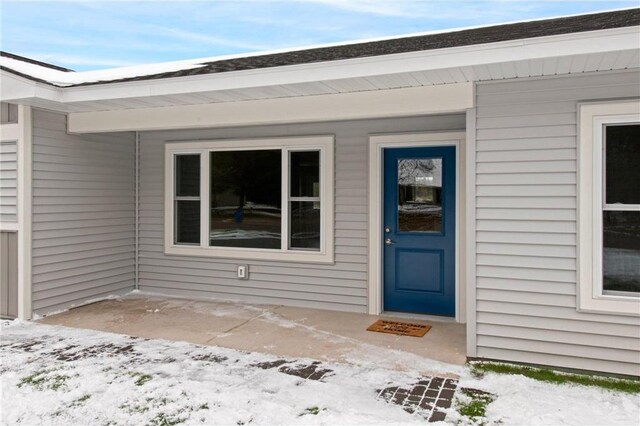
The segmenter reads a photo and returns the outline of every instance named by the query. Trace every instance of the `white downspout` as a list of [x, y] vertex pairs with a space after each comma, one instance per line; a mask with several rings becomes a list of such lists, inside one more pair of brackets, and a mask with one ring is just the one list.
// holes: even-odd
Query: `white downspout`
[[140, 195], [140, 141], [139, 132], [135, 131], [135, 136], [135, 188], [135, 256], [134, 289], [139, 290], [139, 234], [140, 222], [139, 217]]

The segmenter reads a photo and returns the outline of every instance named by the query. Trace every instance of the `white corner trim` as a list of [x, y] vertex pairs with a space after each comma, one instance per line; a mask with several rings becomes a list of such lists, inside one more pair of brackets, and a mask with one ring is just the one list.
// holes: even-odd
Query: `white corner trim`
[[456, 260], [455, 264], [456, 274], [456, 321], [461, 322], [460, 289], [459, 279], [460, 275], [459, 255], [461, 248], [461, 239], [459, 227], [460, 206], [462, 198], [460, 176], [460, 148], [465, 138], [465, 132], [431, 132], [427, 133], [408, 133], [371, 135], [369, 139], [369, 269], [368, 296], [368, 313], [372, 315], [378, 315], [383, 312], [382, 247], [382, 202], [383, 198], [382, 169], [383, 160], [382, 155], [384, 148], [445, 146], [456, 146]]
[[476, 109], [472, 108], [467, 111], [466, 118], [466, 163], [465, 168], [466, 184], [465, 188], [466, 192], [466, 239], [465, 243], [466, 253], [466, 266], [466, 286], [466, 322], [467, 356], [472, 357], [477, 357], [477, 335], [476, 258], [477, 254], [476, 247], [476, 130]]
[[624, 122], [640, 122], [640, 99], [590, 103], [579, 103], [578, 108], [578, 224], [577, 242], [578, 246], [578, 260], [577, 310], [585, 312], [640, 316], [640, 297], [602, 295], [602, 238], [600, 234], [602, 230], [602, 211], [603, 207], [602, 196], [602, 126], [607, 123]]
[[17, 204], [19, 230], [18, 231], [18, 318], [24, 320], [32, 319], [32, 297], [31, 266], [32, 262], [31, 239], [31, 223], [32, 153], [32, 111], [30, 106], [18, 105], [18, 141], [17, 146], [18, 172], [17, 187], [18, 193]]
[[[165, 195], [164, 234], [164, 253], [171, 255], [235, 259], [242, 260], [268, 260], [307, 263], [333, 264], [335, 253], [334, 231], [335, 225], [334, 217], [335, 205], [334, 195], [335, 177], [334, 167], [335, 135], [308, 136], [272, 138], [169, 142], [165, 144], [165, 176], [164, 191]], [[319, 251], [292, 250], [287, 248], [288, 232], [288, 187], [284, 187], [288, 179], [288, 157], [282, 163], [283, 185], [282, 226], [282, 245], [280, 250], [227, 247], [209, 247], [209, 155], [209, 151], [265, 149], [270, 148], [283, 150], [283, 158], [291, 151], [316, 149], [320, 151], [320, 175], [321, 189], [320, 200], [322, 212], [320, 233], [321, 238]], [[199, 154], [201, 158], [201, 171], [200, 204], [201, 219], [200, 228], [200, 245], [182, 245], [174, 244], [174, 158], [175, 154]]]
[[269, 124], [328, 121], [431, 114], [463, 111], [473, 106], [473, 83], [459, 83], [453, 84], [362, 92], [333, 94], [236, 102], [105, 111], [70, 113], [68, 121], [68, 131], [73, 133], [158, 130], [241, 126]]

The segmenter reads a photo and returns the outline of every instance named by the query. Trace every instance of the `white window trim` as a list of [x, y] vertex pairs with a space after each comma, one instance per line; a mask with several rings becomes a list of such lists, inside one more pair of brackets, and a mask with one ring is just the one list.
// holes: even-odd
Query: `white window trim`
[[595, 103], [583, 103], [578, 105], [579, 134], [578, 143], [578, 230], [578, 307], [579, 311], [610, 314], [632, 315], [640, 316], [640, 297], [615, 294], [603, 294], [602, 283], [602, 220], [604, 183], [603, 166], [603, 126], [608, 124], [640, 122], [640, 100], [626, 100]]
[[[165, 254], [174, 255], [253, 260], [269, 260], [334, 264], [334, 143], [335, 137], [331, 135], [297, 137], [198, 141], [170, 142], [165, 144], [165, 225], [164, 230]], [[282, 192], [283, 196], [282, 215], [282, 245], [280, 250], [272, 249], [257, 249], [226, 247], [209, 247], [209, 151], [233, 151], [254, 149], [282, 149]], [[321, 223], [320, 232], [321, 238], [319, 251], [299, 250], [288, 250], [289, 210], [288, 206], [290, 198], [288, 192], [289, 156], [291, 151], [320, 150], [320, 182]], [[201, 232], [199, 246], [174, 244], [174, 156], [178, 154], [201, 154], [201, 168], [200, 203], [201, 221], [200, 228]]]

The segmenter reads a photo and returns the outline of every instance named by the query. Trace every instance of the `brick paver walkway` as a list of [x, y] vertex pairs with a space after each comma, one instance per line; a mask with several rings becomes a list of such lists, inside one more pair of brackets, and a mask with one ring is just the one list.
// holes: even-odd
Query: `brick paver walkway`
[[402, 406], [405, 411], [418, 414], [431, 422], [440, 421], [444, 420], [446, 415], [441, 409], [445, 409], [450, 407], [457, 387], [458, 381], [454, 379], [443, 378], [439, 377], [425, 377], [420, 380], [411, 387], [402, 387], [396, 386], [388, 387], [378, 391], [378, 398], [386, 401], [390, 403]]

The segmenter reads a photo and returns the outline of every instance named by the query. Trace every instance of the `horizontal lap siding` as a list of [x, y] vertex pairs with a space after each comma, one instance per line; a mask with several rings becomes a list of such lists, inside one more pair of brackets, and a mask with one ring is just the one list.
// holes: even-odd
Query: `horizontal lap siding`
[[34, 312], [41, 314], [67, 308], [94, 299], [131, 290], [134, 284], [135, 241], [134, 142], [132, 134], [90, 135], [72, 135], [66, 133], [66, 119], [64, 115], [34, 109], [33, 124], [33, 188], [32, 259], [33, 304]]
[[640, 374], [640, 320], [636, 317], [581, 313], [576, 310], [577, 195], [577, 105], [579, 101], [640, 96], [640, 72], [624, 72], [481, 84], [477, 86], [476, 196], [477, 256], [477, 355], [481, 357], [636, 375]]
[[17, 232], [4, 232], [0, 231], [0, 317], [16, 318], [18, 315], [18, 261], [17, 259], [18, 255]]
[[17, 147], [15, 141], [8, 141], [4, 142], [0, 142], [0, 222], [17, 222]]
[[[141, 290], [188, 297], [211, 297], [359, 312], [366, 312], [367, 303], [368, 203], [367, 197], [368, 179], [368, 134], [438, 130], [458, 130], [464, 128], [464, 115], [448, 116], [292, 125], [265, 126], [239, 129], [157, 132], [141, 134], [141, 186], [139, 278]], [[164, 200], [164, 141], [172, 140], [243, 138], [313, 135], [336, 134], [335, 191], [335, 265], [300, 264], [281, 261], [256, 261], [249, 259], [216, 259], [165, 255], [163, 246]], [[246, 281], [236, 279], [236, 264], [250, 264], [250, 279]]]

